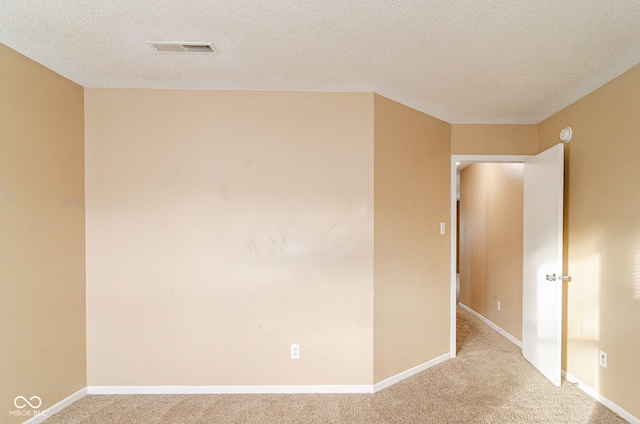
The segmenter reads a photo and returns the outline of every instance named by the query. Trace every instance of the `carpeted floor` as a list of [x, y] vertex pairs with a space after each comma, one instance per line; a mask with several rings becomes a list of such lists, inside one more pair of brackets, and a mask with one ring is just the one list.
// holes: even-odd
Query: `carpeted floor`
[[623, 419], [566, 381], [559, 387], [555, 387], [543, 377], [522, 357], [519, 349], [468, 312], [458, 308], [458, 356], [375, 394], [259, 395], [89, 395], [45, 421], [47, 424], [150, 423], [446, 423], [626, 423]]

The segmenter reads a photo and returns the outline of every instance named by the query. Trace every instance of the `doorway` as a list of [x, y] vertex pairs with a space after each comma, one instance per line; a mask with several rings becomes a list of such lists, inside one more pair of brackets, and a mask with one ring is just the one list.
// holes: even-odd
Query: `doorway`
[[[456, 313], [458, 290], [458, 256], [459, 250], [458, 213], [459, 175], [458, 163], [522, 163], [533, 156], [509, 155], [451, 155], [451, 162], [451, 233], [451, 292], [450, 296], [451, 302], [451, 313], [450, 346], [451, 358], [456, 356]], [[494, 324], [494, 329], [499, 329]], [[490, 325], [490, 321], [484, 320]]]

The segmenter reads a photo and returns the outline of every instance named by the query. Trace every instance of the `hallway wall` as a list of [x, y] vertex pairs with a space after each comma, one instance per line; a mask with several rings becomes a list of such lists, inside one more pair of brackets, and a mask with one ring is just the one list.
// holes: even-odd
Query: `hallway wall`
[[[522, 273], [523, 259], [522, 255], [523, 215], [523, 163], [473, 163], [460, 171], [460, 302], [469, 307], [495, 324], [520, 341], [522, 337]], [[500, 312], [496, 309], [500, 300]]]

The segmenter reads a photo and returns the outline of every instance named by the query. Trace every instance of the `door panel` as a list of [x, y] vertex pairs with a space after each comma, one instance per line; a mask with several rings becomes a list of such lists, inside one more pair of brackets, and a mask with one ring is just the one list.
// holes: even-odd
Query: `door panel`
[[562, 275], [562, 264], [564, 144], [558, 144], [525, 162], [524, 172], [523, 267], [523, 330], [522, 334], [523, 356], [558, 387], [561, 383]]

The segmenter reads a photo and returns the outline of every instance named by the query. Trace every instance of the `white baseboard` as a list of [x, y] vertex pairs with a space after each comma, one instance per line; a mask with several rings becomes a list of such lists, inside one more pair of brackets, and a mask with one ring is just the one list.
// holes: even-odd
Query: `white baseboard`
[[447, 353], [396, 375], [374, 385], [320, 385], [298, 386], [293, 385], [235, 386], [87, 386], [88, 394], [209, 394], [307, 394], [311, 393], [326, 394], [349, 394], [374, 393], [436, 365], [450, 358], [451, 354]]
[[407, 370], [396, 375], [386, 379], [378, 383], [373, 386], [373, 393], [377, 392], [397, 383], [418, 373], [434, 366], [447, 360], [451, 358], [450, 352], [445, 354], [424, 363]]
[[500, 334], [506, 338], [517, 346], [522, 350], [522, 343], [514, 337], [504, 330], [486, 318], [462, 303], [459, 303], [459, 306], [472, 314], [478, 318]]
[[295, 385], [262, 385], [260, 386], [88, 386], [88, 394], [308, 394], [313, 393], [330, 394], [373, 393], [373, 385], [303, 385], [299, 386]]
[[569, 382], [577, 385], [577, 387], [596, 400], [613, 411], [614, 412], [630, 423], [635, 424], [640, 424], [640, 419], [634, 416], [618, 405], [598, 393], [590, 387], [576, 378], [566, 372], [567, 371], [562, 370], [562, 376]]
[[[65, 408], [89, 394], [266, 394], [339, 393], [345, 394], [350, 393], [372, 393], [377, 392], [411, 376], [436, 365], [450, 358], [449, 353], [441, 356], [398, 374], [374, 385], [328, 385], [306, 386], [88, 386], [78, 391], [43, 411], [38, 415], [27, 420], [22, 424], [38, 424]], [[631, 424], [640, 424], [640, 419], [636, 417], [563, 370], [561, 375], [568, 381], [575, 384], [587, 394], [613, 411]]]
[[79, 400], [88, 394], [87, 387], [85, 387], [43, 411], [38, 415], [27, 420], [22, 424], [38, 424], [65, 408], [69, 406], [75, 402]]

